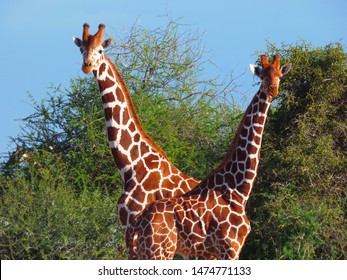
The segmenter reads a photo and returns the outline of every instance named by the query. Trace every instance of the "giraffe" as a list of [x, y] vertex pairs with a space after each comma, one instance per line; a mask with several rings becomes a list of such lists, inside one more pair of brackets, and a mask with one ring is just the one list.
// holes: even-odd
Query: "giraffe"
[[246, 204], [255, 181], [260, 155], [260, 150], [264, 128], [270, 104], [273, 99], [278, 96], [279, 79], [290, 71], [291, 64], [286, 64], [280, 67], [280, 55], [275, 55], [271, 64], [266, 56], [261, 55], [261, 66], [250, 65], [253, 73], [262, 79], [262, 83], [245, 112], [225, 159], [212, 171], [192, 190], [185, 194], [174, 198], [168, 198], [152, 202], [136, 221], [133, 227], [127, 231], [126, 241], [130, 259], [172, 259], [175, 253], [192, 257], [200, 257], [208, 259], [238, 259], [241, 249], [250, 230], [250, 223], [245, 213]]
[[102, 101], [109, 145], [116, 165], [119, 170], [124, 186], [123, 192], [118, 202], [118, 215], [122, 226], [124, 230], [132, 223], [135, 218], [145, 207], [149, 203], [155, 200], [184, 194], [198, 184], [199, 181], [185, 174], [172, 164], [165, 153], [147, 134], [141, 125], [126, 85], [115, 66], [103, 51], [111, 44], [111, 38], [102, 41], [105, 24], [100, 24], [94, 36], [89, 33], [89, 24], [84, 24], [82, 40], [73, 36], [74, 43], [79, 47], [83, 57], [82, 71], [88, 75], [92, 71], [97, 80]]

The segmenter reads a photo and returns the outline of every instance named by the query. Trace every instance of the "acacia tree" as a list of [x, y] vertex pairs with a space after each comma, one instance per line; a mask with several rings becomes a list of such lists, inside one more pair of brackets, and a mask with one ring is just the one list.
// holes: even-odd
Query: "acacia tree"
[[[293, 69], [281, 83], [281, 93], [271, 110], [264, 137], [258, 178], [247, 208], [253, 228], [240, 258], [257, 259], [346, 259], [346, 163], [347, 132], [346, 125], [346, 54], [341, 43], [315, 48], [303, 42], [293, 45], [283, 45], [279, 47], [269, 44], [266, 53], [280, 53], [283, 63], [293, 62]], [[69, 88], [51, 87], [50, 92], [43, 101], [32, 100], [34, 112], [22, 121], [22, 133], [12, 140], [31, 156], [12, 155], [2, 164], [0, 175], [1, 195], [0, 214], [0, 259], [111, 259], [126, 258], [123, 242], [123, 233], [120, 228], [115, 208], [122, 186], [107, 144], [102, 107], [96, 83], [92, 77], [73, 78]], [[169, 21], [166, 27], [150, 30], [135, 25], [124, 38], [114, 38], [115, 44], [108, 54], [115, 62], [127, 84], [143, 126], [180, 169], [197, 178], [203, 178], [224, 155], [242, 115], [230, 98], [233, 83], [217, 83], [218, 77], [203, 79], [200, 74], [212, 64], [206, 56], [199, 34], [189, 32], [176, 21]]]
[[[42, 258], [47, 259], [58, 258], [126, 258], [123, 242], [123, 233], [120, 229], [115, 207], [122, 188], [121, 180], [108, 147], [102, 107], [96, 82], [93, 77], [73, 78], [68, 89], [52, 86], [46, 98], [40, 101], [32, 100], [34, 112], [22, 121], [22, 133], [12, 140], [31, 156], [3, 164], [0, 178], [2, 187], [1, 220], [0, 244], [1, 258]], [[170, 158], [180, 169], [194, 177], [201, 178], [222, 158], [239, 119], [240, 113], [232, 103], [225, 102], [226, 95], [231, 93], [231, 83], [217, 83], [218, 77], [207, 79], [201, 78], [203, 69], [212, 65], [206, 56], [199, 34], [190, 32], [177, 21], [169, 21], [166, 27], [150, 30], [135, 25], [124, 38], [114, 38], [115, 44], [108, 54], [115, 62], [129, 89], [141, 121], [145, 129], [166, 152]]]
[[[166, 27], [153, 30], [147, 30], [139, 26], [133, 26], [128, 36], [114, 39], [115, 43], [108, 54], [115, 62], [128, 86], [143, 126], [167, 153], [171, 160], [185, 172], [197, 177], [203, 177], [223, 155], [223, 149], [234, 130], [240, 113], [231, 100], [231, 81], [226, 87], [224, 82], [217, 83], [218, 77], [201, 79], [203, 68], [214, 66], [206, 57], [199, 34], [183, 31], [180, 22], [169, 20]], [[31, 152], [43, 150], [58, 154], [65, 162], [71, 166], [70, 170], [76, 170], [84, 174], [76, 177], [94, 184], [99, 178], [96, 173], [108, 174], [114, 181], [114, 167], [106, 141], [102, 109], [97, 86], [93, 77], [71, 79], [71, 85], [68, 89], [52, 86], [47, 98], [38, 102], [32, 99], [34, 113], [23, 120], [22, 133], [12, 140]], [[101, 185], [106, 183], [101, 179]]]

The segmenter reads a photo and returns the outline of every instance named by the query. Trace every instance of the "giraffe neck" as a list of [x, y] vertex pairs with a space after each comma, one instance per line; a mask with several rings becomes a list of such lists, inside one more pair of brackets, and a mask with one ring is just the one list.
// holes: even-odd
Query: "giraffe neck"
[[[248, 199], [256, 178], [260, 155], [261, 142], [268, 111], [271, 101], [271, 97], [269, 97], [260, 89], [256, 94], [247, 109], [239, 126], [228, 153], [226, 157], [216, 169], [207, 177], [210, 181], [214, 181], [214, 186], [227, 186], [227, 196], [233, 200], [235, 199], [244, 205]], [[210, 179], [212, 175], [213, 180]]]
[[164, 152], [145, 132], [141, 125], [130, 97], [130, 95], [122, 78], [114, 65], [106, 55], [103, 55], [99, 63], [99, 67], [93, 72], [97, 80], [103, 105], [105, 119], [107, 130], [108, 142], [117, 167], [120, 171], [123, 182], [127, 182], [130, 178], [127, 178], [127, 174], [131, 174], [136, 164], [138, 164], [145, 154], [151, 153], [161, 157], [167, 158]]

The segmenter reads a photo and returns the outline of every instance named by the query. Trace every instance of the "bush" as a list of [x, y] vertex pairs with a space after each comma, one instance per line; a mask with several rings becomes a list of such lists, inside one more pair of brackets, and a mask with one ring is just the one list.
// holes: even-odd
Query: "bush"
[[67, 185], [59, 178], [55, 176], [47, 170], [36, 171], [30, 169], [30, 179], [19, 175], [11, 179], [1, 178], [2, 191], [1, 202], [1, 245], [0, 250], [2, 259], [117, 259], [126, 257], [124, 245], [115, 207], [115, 197], [98, 190], [93, 191], [86, 189], [77, 193], [72, 185]]
[[293, 62], [293, 67], [289, 75], [282, 81], [279, 100], [267, 126], [264, 138], [262, 158], [258, 178], [249, 207], [251, 219], [253, 220], [253, 230], [248, 240], [243, 256], [248, 258], [285, 259], [347, 259], [346, 211], [347, 207], [346, 191], [347, 173], [346, 148], [347, 130], [346, 115], [347, 89], [346, 55], [341, 44], [331, 44], [321, 48], [314, 48], [303, 41], [293, 46], [284, 45], [280, 49], [270, 45], [268, 51], [281, 53], [284, 62]]

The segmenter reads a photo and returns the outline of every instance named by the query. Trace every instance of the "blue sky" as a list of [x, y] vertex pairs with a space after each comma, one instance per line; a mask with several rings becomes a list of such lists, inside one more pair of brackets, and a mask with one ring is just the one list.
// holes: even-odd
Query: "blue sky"
[[[222, 76], [245, 74], [236, 81], [245, 92], [252, 88], [252, 76], [247, 64], [256, 62], [255, 51], [265, 49], [265, 41], [269, 40], [274, 43], [295, 43], [301, 38], [316, 46], [323, 46], [329, 43], [340, 41], [347, 46], [347, 0], [299, 0], [283, 1], [265, 0], [261, 1], [219, 0], [208, 1], [202, 0], [121, 0], [105, 1], [23, 0], [11, 0], [0, 3], [0, 33], [2, 37], [0, 45], [0, 57], [2, 64], [0, 79], [0, 155], [15, 148], [10, 143], [9, 136], [16, 136], [20, 130], [20, 121], [15, 121], [33, 113], [28, 96], [28, 91], [37, 100], [44, 98], [51, 84], [68, 87], [71, 79], [84, 75], [81, 71], [81, 54], [72, 42], [72, 35], [81, 36], [83, 22], [88, 22], [94, 32], [100, 22], [106, 24], [106, 33], [122, 37], [137, 20], [142, 27], [150, 29], [164, 25], [167, 17], [159, 17], [165, 14], [174, 19], [183, 17], [182, 23], [191, 24], [191, 29], [203, 33], [202, 39], [213, 60], [219, 68], [218, 73]], [[207, 72], [216, 70], [206, 69], [208, 76], [213, 74]]]

